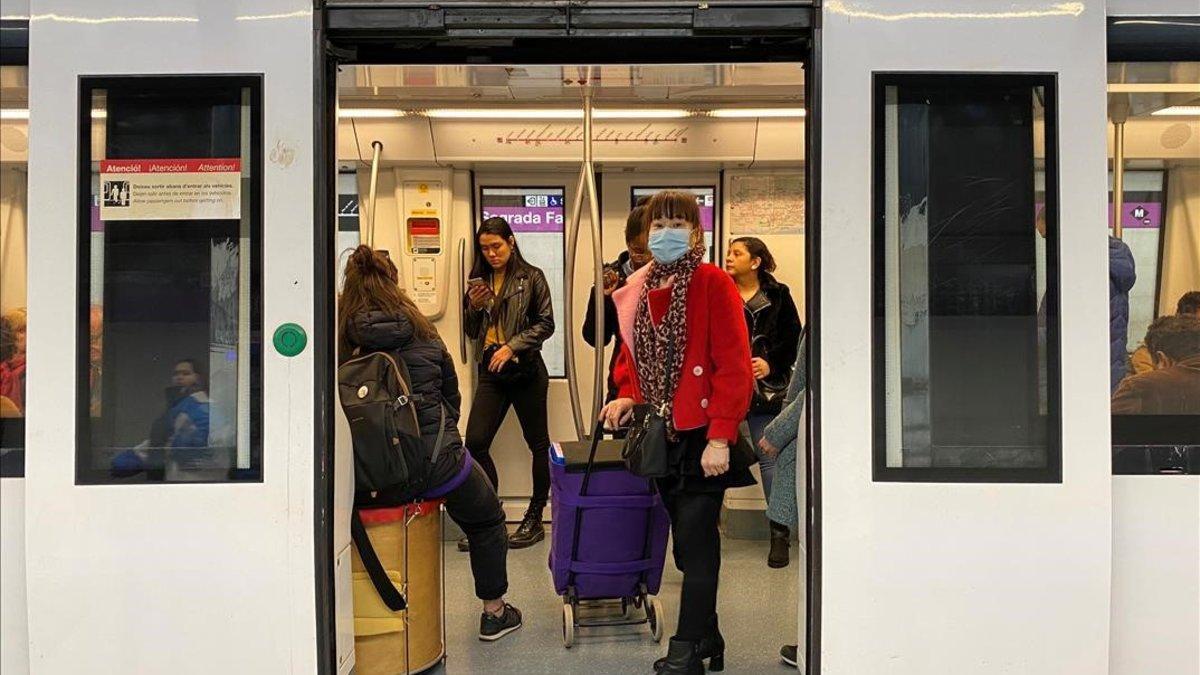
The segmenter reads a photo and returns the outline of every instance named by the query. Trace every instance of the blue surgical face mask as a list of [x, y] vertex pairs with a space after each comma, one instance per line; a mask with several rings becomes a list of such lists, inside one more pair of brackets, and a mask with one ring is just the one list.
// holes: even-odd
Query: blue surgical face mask
[[687, 228], [663, 228], [650, 231], [648, 246], [655, 260], [661, 264], [669, 264], [675, 262], [691, 248], [691, 230]]

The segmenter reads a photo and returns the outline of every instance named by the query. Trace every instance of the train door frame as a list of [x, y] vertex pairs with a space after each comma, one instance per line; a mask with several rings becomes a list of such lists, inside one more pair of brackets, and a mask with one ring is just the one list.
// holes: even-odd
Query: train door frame
[[[340, 65], [491, 63], [539, 63], [561, 65], [562, 45], [571, 44], [574, 63], [653, 64], [771, 61], [804, 63], [806, 120], [805, 253], [805, 301], [810, 337], [808, 364], [807, 491], [805, 598], [801, 620], [807, 673], [820, 673], [821, 607], [819, 393], [820, 325], [819, 283], [820, 273], [820, 0], [713, 0], [707, 3], [640, 2], [633, 17], [628, 2], [587, 3], [573, 0], [535, 5], [517, 2], [396, 2], [376, 10], [346, 1], [324, 0], [314, 12], [314, 229], [319, 245], [314, 254], [314, 447], [316, 452], [314, 490], [316, 634], [318, 663], [322, 671], [337, 672], [334, 537], [334, 324], [336, 184], [337, 72]], [[620, 39], [620, 49], [605, 48]]]

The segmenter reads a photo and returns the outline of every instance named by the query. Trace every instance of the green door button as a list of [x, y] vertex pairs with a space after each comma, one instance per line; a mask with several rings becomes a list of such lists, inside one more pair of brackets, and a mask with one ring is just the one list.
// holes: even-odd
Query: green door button
[[286, 323], [279, 326], [273, 334], [273, 343], [277, 352], [286, 357], [294, 357], [303, 351], [307, 343], [307, 336], [305, 330], [300, 326], [294, 323]]

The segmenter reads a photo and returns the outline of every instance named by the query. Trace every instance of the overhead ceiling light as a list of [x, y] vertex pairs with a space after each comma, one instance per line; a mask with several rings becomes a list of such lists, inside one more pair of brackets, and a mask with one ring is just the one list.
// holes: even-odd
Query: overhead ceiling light
[[1200, 116], [1200, 105], [1177, 105], [1158, 110], [1151, 113], [1154, 116]]
[[381, 108], [339, 108], [338, 113], [338, 118], [397, 118], [405, 116], [405, 111], [397, 109]]
[[29, 120], [29, 109], [24, 109], [8, 108], [6, 109], [0, 109], [0, 120]]
[[1111, 83], [1106, 87], [1110, 93], [1193, 93], [1200, 94], [1200, 83]]
[[582, 119], [583, 113], [581, 109], [537, 109], [505, 108], [483, 109], [461, 108], [444, 108], [442, 109], [430, 109], [423, 111], [424, 115], [431, 118], [448, 119]]
[[594, 109], [593, 116], [600, 119], [677, 119], [692, 116], [692, 112], [681, 109], [659, 109], [649, 108], [647, 109]]
[[708, 116], [720, 118], [769, 118], [806, 117], [806, 110], [802, 108], [724, 108], [708, 111]]

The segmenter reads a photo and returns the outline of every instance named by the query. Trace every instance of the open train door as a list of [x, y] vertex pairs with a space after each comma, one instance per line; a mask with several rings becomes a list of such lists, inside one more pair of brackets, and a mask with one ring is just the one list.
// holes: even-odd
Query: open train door
[[282, 1], [173, 5], [142, 0], [114, 3], [49, 0], [31, 4], [30, 59], [29, 275], [28, 441], [25, 518], [30, 672], [318, 672], [318, 599], [315, 595], [317, 517], [326, 517], [317, 470], [322, 450], [316, 430], [327, 419], [329, 354], [327, 264], [314, 223], [314, 132], [313, 11], [302, 3]]
[[1103, 3], [923, 1], [825, 3], [822, 16], [820, 134], [821, 218], [817, 412], [820, 546], [820, 613], [810, 673], [1107, 673], [1109, 632], [1110, 530], [1108, 314], [1105, 190], [1105, 20]]

